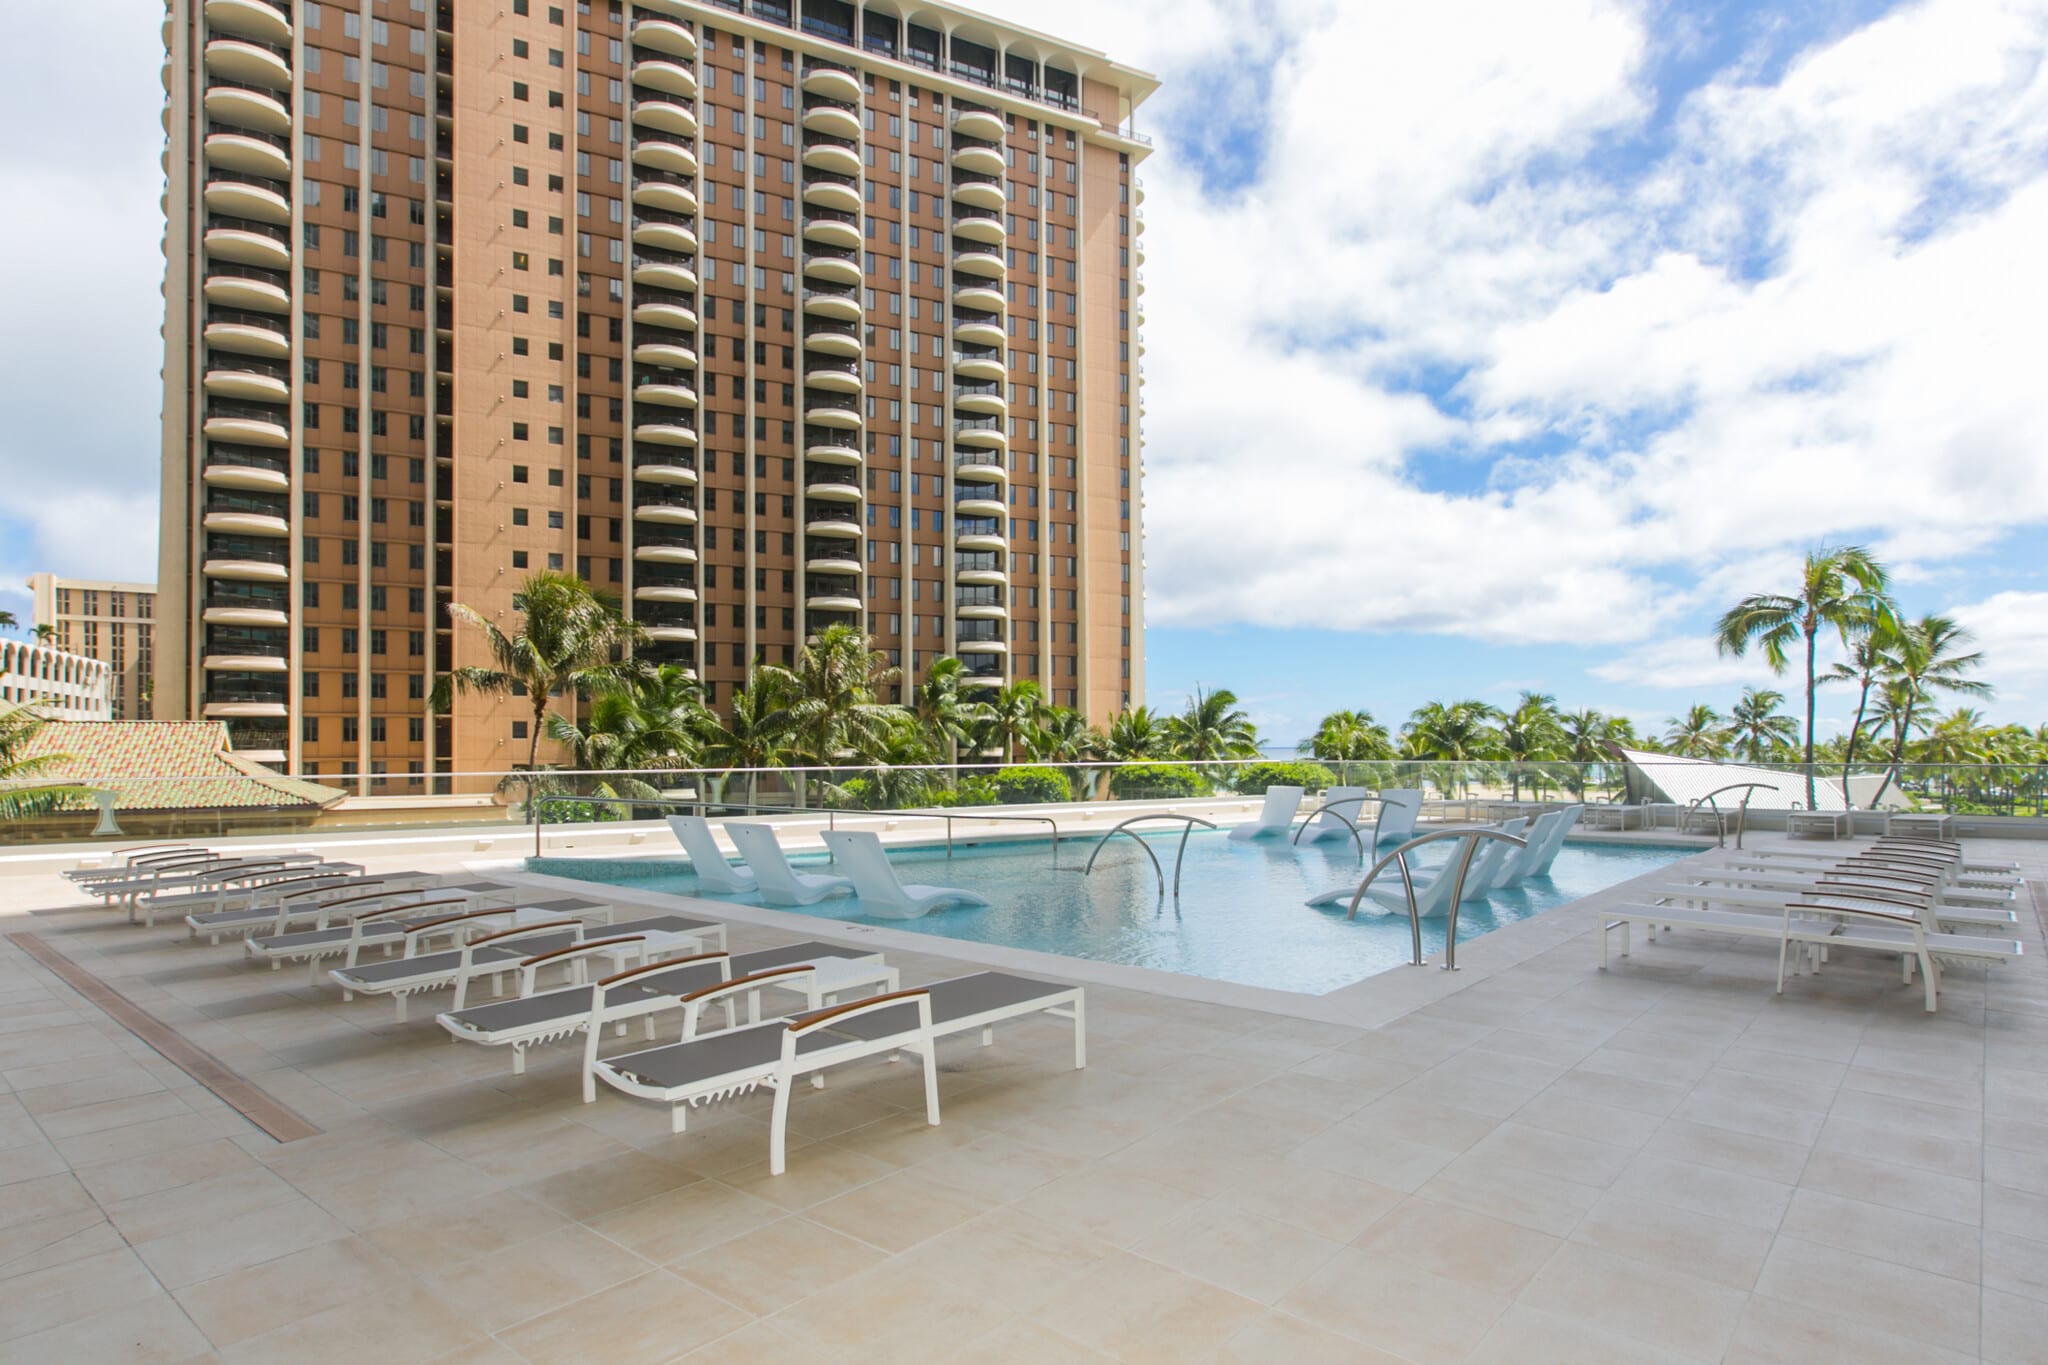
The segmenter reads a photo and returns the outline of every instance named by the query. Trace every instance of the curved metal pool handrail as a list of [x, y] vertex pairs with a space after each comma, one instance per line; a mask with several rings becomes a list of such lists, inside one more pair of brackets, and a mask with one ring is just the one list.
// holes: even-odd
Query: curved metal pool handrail
[[1352, 921], [1370, 883], [1391, 863], [1400, 870], [1411, 926], [1413, 965], [1423, 966], [1419, 914], [1412, 877], [1406, 856], [1409, 851], [1422, 845], [1446, 839], [1460, 839], [1464, 846], [1455, 856], [1456, 862], [1447, 916], [1446, 953], [1445, 970], [1455, 971], [1456, 924], [1464, 884], [1471, 861], [1480, 841], [1487, 838], [1502, 840], [1519, 847], [1527, 847], [1528, 839], [1485, 826], [1472, 826], [1434, 832], [1405, 841], [1375, 863], [1353, 895], [1346, 918]]
[[1119, 833], [1128, 834], [1146, 854], [1151, 861], [1160, 880], [1160, 894], [1162, 899], [1166, 893], [1166, 879], [1156, 855], [1140, 837], [1129, 832], [1129, 826], [1149, 821], [1167, 820], [1183, 822], [1183, 831], [1178, 848], [1172, 894], [1178, 899], [1181, 871], [1187, 840], [1194, 825], [1199, 825], [1211, 829], [1219, 828], [1214, 822], [1195, 816], [1166, 812], [1160, 812], [1130, 817], [1106, 832], [1098, 842], [1083, 870], [1083, 876], [1091, 873], [1097, 857], [1109, 840]]
[[1375, 796], [1360, 796], [1339, 799], [1325, 803], [1307, 816], [1292, 836], [1291, 843], [1297, 847], [1301, 837], [1317, 818], [1325, 814], [1331, 815], [1349, 830], [1363, 858], [1365, 847], [1359, 825], [1343, 815], [1337, 813], [1337, 806], [1363, 806], [1364, 802], [1383, 799]]
[[1736, 811], [1736, 850], [1741, 850], [1747, 807], [1754, 789], [1776, 790], [1774, 784], [1751, 781], [1726, 784], [1693, 800], [1687, 807], [1688, 815], [1704, 803], [1712, 808], [1716, 817], [1717, 835], [1717, 848], [1726, 848], [1726, 830], [1722, 812], [1715, 798], [1723, 793], [1736, 790], [1744, 790], [1745, 794]]

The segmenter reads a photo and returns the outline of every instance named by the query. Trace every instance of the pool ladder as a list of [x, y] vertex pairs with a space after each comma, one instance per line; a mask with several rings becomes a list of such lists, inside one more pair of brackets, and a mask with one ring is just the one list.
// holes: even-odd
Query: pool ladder
[[1155, 853], [1143, 839], [1129, 830], [1129, 826], [1150, 821], [1178, 821], [1184, 824], [1177, 851], [1172, 886], [1174, 898], [1178, 900], [1182, 867], [1189, 835], [1196, 824], [1212, 830], [1218, 827], [1214, 822], [1195, 816], [1161, 812], [1130, 817], [1104, 834], [1093, 850], [1082, 875], [1091, 873], [1099, 854], [1110, 839], [1121, 833], [1126, 834], [1145, 852], [1159, 878], [1161, 899], [1165, 899], [1167, 884], [1163, 869]]
[[1444, 970], [1454, 971], [1457, 919], [1466, 878], [1476, 850], [1483, 839], [1498, 839], [1519, 847], [1527, 847], [1527, 839], [1487, 827], [1466, 827], [1435, 832], [1405, 841], [1375, 863], [1352, 896], [1346, 918], [1353, 920], [1369, 886], [1388, 865], [1396, 866], [1400, 873], [1411, 926], [1413, 966], [1424, 966], [1419, 910], [1407, 854], [1420, 846], [1448, 839], [1458, 839], [1462, 844], [1440, 875], [1454, 875], [1448, 908]]

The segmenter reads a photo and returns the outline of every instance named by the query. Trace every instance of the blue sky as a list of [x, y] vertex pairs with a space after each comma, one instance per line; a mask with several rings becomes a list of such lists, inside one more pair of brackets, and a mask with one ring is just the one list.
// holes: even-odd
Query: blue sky
[[[1865, 542], [1894, 566], [1907, 609], [1956, 613], [1980, 636], [2002, 719], [2048, 720], [2048, 586], [2033, 565], [2048, 506], [2048, 387], [2040, 383], [2048, 260], [2048, 1], [1685, 5], [1578, 0], [1448, 0], [1427, 6], [1300, 0], [991, 0], [992, 12], [1105, 50], [1166, 82], [1136, 118], [1159, 147], [1145, 167], [1145, 411], [1149, 701], [1172, 707], [1194, 685], [1233, 687], [1274, 739], [1293, 740], [1337, 706], [1365, 707], [1392, 723], [1428, 699], [1508, 700], [1525, 687], [1656, 725], [1697, 699], [1724, 707], [1765, 669], [1715, 657], [1704, 632], [1742, 593], [1788, 585], [1800, 553], [1821, 543]], [[0, 54], [0, 115], [38, 133], [0, 143], [0, 185], [17, 211], [0, 219], [0, 249], [39, 268], [0, 273], [0, 607], [27, 616], [27, 573], [153, 577], [157, 473], [160, 6], [150, 0], [76, 0], [16, 16], [37, 31]], [[1824, 731], [1848, 711], [1823, 693]]]

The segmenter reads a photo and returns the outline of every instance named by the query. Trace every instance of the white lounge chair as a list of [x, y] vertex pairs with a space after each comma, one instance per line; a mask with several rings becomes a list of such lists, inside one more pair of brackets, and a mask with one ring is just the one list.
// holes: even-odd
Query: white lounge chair
[[706, 819], [696, 816], [671, 815], [667, 821], [688, 856], [701, 888], [707, 891], [725, 893], [743, 893], [757, 890], [756, 874], [749, 869], [732, 865], [719, 847]]
[[945, 904], [987, 906], [991, 903], [981, 895], [960, 888], [900, 882], [876, 833], [867, 831], [827, 831], [822, 837], [834, 856], [834, 864], [850, 878], [862, 911], [881, 918], [916, 919]]
[[1386, 789], [1378, 793], [1379, 805], [1375, 818], [1369, 848], [1375, 850], [1380, 844], [1391, 841], [1398, 843], [1412, 837], [1422, 806], [1422, 791], [1418, 789]]
[[159, 913], [170, 913], [181, 918], [194, 911], [214, 912], [256, 906], [274, 906], [276, 896], [286, 890], [330, 886], [359, 876], [365, 869], [358, 863], [317, 861], [298, 862], [278, 860], [243, 864], [234, 869], [218, 869], [200, 884], [181, 890], [166, 886], [129, 898], [128, 909], [131, 924], [140, 912], [146, 925], [153, 927]]
[[273, 884], [270, 904], [218, 911], [197, 911], [184, 917], [191, 938], [204, 934], [216, 945], [224, 935], [263, 932], [282, 934], [295, 925], [320, 926], [337, 906], [352, 906], [343, 915], [374, 908], [368, 901], [426, 889], [437, 879], [431, 874], [409, 871], [365, 876], [353, 876], [330, 882], [317, 878], [302, 884]]
[[1294, 837], [1296, 844], [1357, 836], [1362, 844], [1362, 820], [1365, 804], [1372, 800], [1363, 787], [1337, 786], [1326, 790], [1320, 807], [1308, 819]]
[[1508, 885], [1533, 877], [1546, 876], [1562, 849], [1571, 830], [1579, 821], [1586, 808], [1581, 804], [1539, 816], [1539, 827], [1544, 820], [1550, 821], [1549, 827], [1532, 831], [1527, 847], [1516, 852], [1507, 871]]
[[[1452, 877], [1440, 874], [1445, 870], [1442, 863], [1423, 868], [1410, 868], [1414, 885], [1416, 913], [1419, 918], [1442, 917], [1448, 913]], [[1360, 909], [1370, 905], [1381, 913], [1405, 916], [1410, 912], [1398, 866], [1383, 872], [1367, 887]], [[1355, 884], [1318, 894], [1305, 902], [1312, 907], [1348, 907], [1359, 889]]]
[[1243, 841], [1289, 831], [1304, 795], [1304, 788], [1297, 786], [1269, 786], [1266, 791], [1260, 815], [1253, 821], [1237, 825], [1230, 830], [1228, 836], [1232, 840]]
[[853, 885], [849, 878], [841, 875], [797, 873], [789, 865], [771, 825], [728, 821], [724, 830], [754, 873], [757, 889], [766, 904], [788, 906], [814, 904], [831, 895], [852, 891]]

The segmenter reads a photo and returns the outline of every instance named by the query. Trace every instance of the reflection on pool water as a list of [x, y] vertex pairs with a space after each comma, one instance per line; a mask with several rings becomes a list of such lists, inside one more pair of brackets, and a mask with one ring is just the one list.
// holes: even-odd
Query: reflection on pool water
[[[1293, 847], [1283, 838], [1232, 843], [1220, 833], [1198, 832], [1188, 839], [1179, 897], [1161, 895], [1152, 863], [1129, 838], [1119, 837], [1102, 850], [1092, 874], [1083, 873], [1095, 836], [1062, 839], [1055, 864], [1050, 840], [956, 845], [949, 860], [944, 846], [889, 849], [902, 881], [965, 887], [988, 897], [990, 906], [944, 908], [916, 921], [864, 916], [857, 900], [839, 896], [792, 913], [1154, 969], [1267, 988], [1320, 994], [1409, 961], [1410, 937], [1406, 915], [1344, 918], [1345, 906], [1314, 910], [1304, 903], [1315, 893], [1355, 884], [1363, 874], [1355, 845], [1331, 843]], [[1664, 866], [1696, 850], [1648, 845], [1566, 843], [1548, 874], [1463, 904], [1459, 917], [1460, 943]], [[554, 875], [743, 904], [760, 904], [758, 896], [705, 894], [680, 854], [673, 858], [606, 859], [546, 858], [532, 861], [533, 870]], [[1171, 883], [1179, 831], [1147, 836]], [[1432, 955], [1443, 950], [1443, 921], [1424, 920], [1424, 950]], [[790, 859], [805, 870], [823, 870], [824, 854]], [[1398, 888], [1398, 873], [1389, 868], [1381, 882]]]

